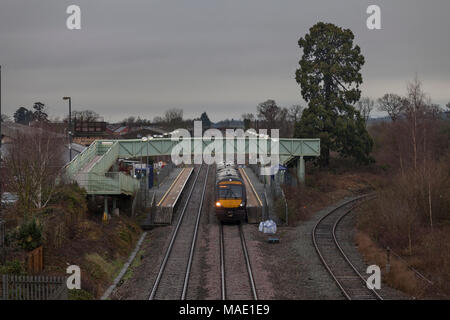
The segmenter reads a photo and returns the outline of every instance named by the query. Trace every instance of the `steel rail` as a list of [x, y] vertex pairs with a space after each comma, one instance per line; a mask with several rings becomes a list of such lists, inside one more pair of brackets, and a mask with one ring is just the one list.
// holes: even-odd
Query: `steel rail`
[[188, 197], [179, 218], [175, 229], [172, 235], [171, 240], [167, 249], [163, 260], [160, 267], [157, 277], [150, 293], [149, 300], [153, 300], [158, 288], [161, 278], [163, 274], [169, 257], [174, 243], [180, 226], [182, 221], [191, 197], [199, 176], [200, 172], [202, 171], [203, 165], [201, 165], [196, 175], [195, 179], [188, 195]]
[[224, 244], [223, 227], [221, 223], [220, 226], [219, 230], [220, 234], [220, 259], [221, 279], [221, 294], [222, 300], [226, 300], [226, 292], [225, 275], [225, 271], [224, 252]]
[[[367, 279], [365, 279], [350, 260], [343, 250], [338, 241], [336, 235], [336, 229], [341, 220], [356, 207], [352, 207], [339, 217], [333, 226], [332, 232], [333, 236], [333, 239], [338, 249], [344, 258], [350, 266], [359, 277], [366, 286], [367, 284]], [[376, 290], [372, 288], [372, 289], [368, 288], [376, 297], [377, 299], [382, 300], [384, 299], [379, 294], [379, 293], [375, 291]]]
[[190, 250], [189, 258], [186, 271], [185, 276], [181, 298], [181, 300], [185, 300], [186, 298], [189, 280], [191, 269], [195, 247], [198, 231], [201, 214], [206, 191], [206, 186], [207, 186], [209, 170], [210, 166], [208, 165], [207, 167], [206, 176], [201, 197], [201, 199], [199, 207], [197, 214], [195, 227]]
[[[312, 238], [313, 244], [318, 255], [322, 263], [347, 300], [352, 300], [351, 296], [344, 287], [343, 285], [337, 278], [326, 261], [320, 249], [316, 239], [316, 232], [318, 227], [324, 219], [330, 216], [337, 211], [342, 208], [359, 200], [372, 196], [372, 194], [367, 194], [345, 202], [338, 206], [333, 209], [324, 216], [319, 219], [316, 223], [313, 228], [312, 234]], [[334, 223], [332, 231], [333, 240], [340, 253], [353, 270], [363, 282], [365, 287], [373, 293], [375, 294], [376, 298], [382, 300], [382, 298], [374, 289], [370, 289], [366, 287], [366, 281], [351, 262], [342, 249], [339, 243], [335, 234], [336, 227], [339, 222], [346, 215], [354, 209], [353, 207], [348, 210]]]
[[253, 276], [252, 270], [248, 253], [244, 235], [242, 229], [241, 225], [239, 225], [239, 229], [242, 247], [244, 254], [245, 259], [250, 282], [253, 296], [254, 300], [258, 300], [258, 298], [255, 284]]
[[[246, 244], [245, 239], [241, 225], [239, 225], [239, 234], [242, 248], [246, 265], [250, 286], [254, 300], [258, 300], [258, 297], [255, 283], [252, 270], [247, 248]], [[221, 292], [222, 300], [226, 300], [226, 286], [225, 263], [224, 241], [223, 230], [223, 225], [221, 222], [220, 227], [220, 258], [221, 280]]]

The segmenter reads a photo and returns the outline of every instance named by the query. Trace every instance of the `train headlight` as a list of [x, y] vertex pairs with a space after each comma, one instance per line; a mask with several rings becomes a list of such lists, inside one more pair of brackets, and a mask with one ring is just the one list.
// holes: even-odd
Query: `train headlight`
[[242, 203], [240, 203], [240, 207], [241, 207], [245, 204]]
[[221, 207], [221, 203], [220, 202], [216, 202], [216, 207]]

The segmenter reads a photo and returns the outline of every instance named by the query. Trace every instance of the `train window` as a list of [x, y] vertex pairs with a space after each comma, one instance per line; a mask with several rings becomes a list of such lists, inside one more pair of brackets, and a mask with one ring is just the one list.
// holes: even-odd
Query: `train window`
[[219, 199], [238, 199], [242, 198], [243, 193], [242, 190], [242, 186], [238, 185], [221, 185], [219, 189]]

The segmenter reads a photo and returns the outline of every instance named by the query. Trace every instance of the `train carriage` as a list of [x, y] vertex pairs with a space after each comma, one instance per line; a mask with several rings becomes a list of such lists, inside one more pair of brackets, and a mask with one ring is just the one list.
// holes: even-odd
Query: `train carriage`
[[215, 209], [217, 218], [221, 221], [241, 221], [246, 220], [246, 198], [247, 200], [245, 185], [235, 164], [231, 163], [217, 163], [215, 190]]

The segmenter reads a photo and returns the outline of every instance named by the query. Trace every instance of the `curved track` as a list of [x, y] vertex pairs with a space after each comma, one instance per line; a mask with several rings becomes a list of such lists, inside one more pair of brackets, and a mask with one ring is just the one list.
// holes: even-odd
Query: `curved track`
[[366, 284], [366, 280], [353, 264], [343, 250], [336, 236], [336, 230], [341, 220], [350, 212], [355, 208], [356, 202], [363, 199], [368, 200], [369, 195], [365, 195], [351, 200], [344, 203], [332, 210], [315, 224], [312, 234], [312, 240], [315, 248], [323, 264], [339, 288], [346, 299], [351, 300], [383, 300], [379, 293], [373, 289], [369, 289]]
[[185, 299], [187, 293], [193, 255], [195, 250], [195, 245], [198, 232], [199, 223], [208, 179], [209, 166], [205, 166], [201, 165], [198, 170], [184, 206], [181, 212], [176, 226], [173, 232], [163, 260], [149, 297], [149, 300], [158, 299]]
[[[222, 300], [248, 300], [252, 299], [257, 300], [258, 298], [247, 248], [241, 225], [232, 225], [220, 224], [220, 258], [221, 280], [221, 296]], [[239, 246], [243, 250], [238, 250]]]

